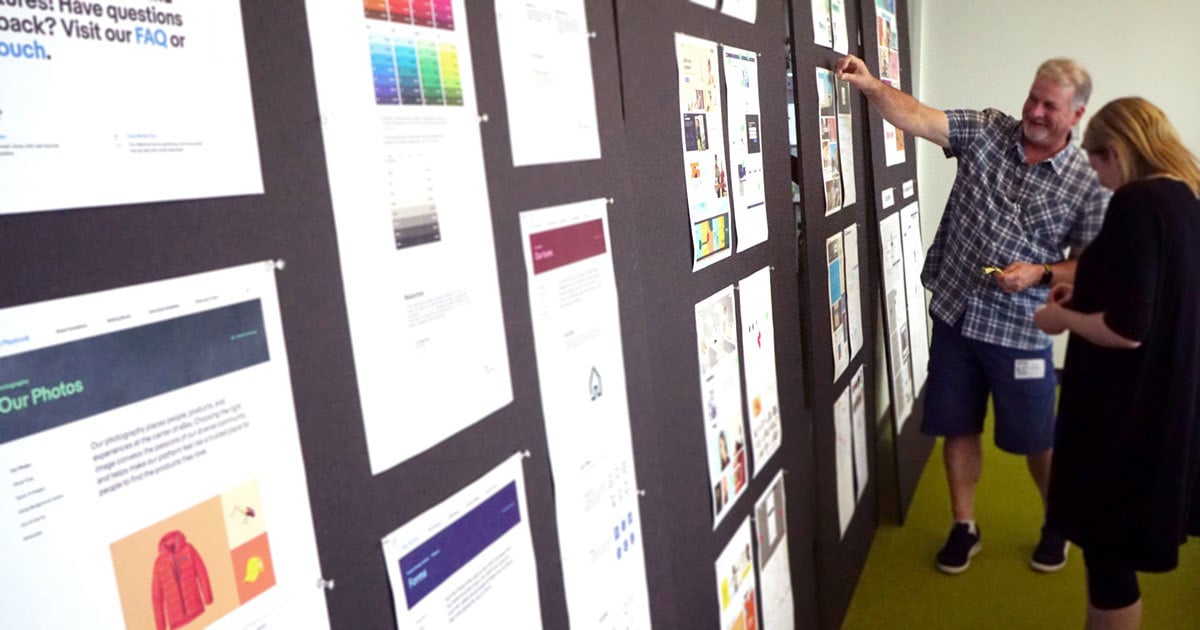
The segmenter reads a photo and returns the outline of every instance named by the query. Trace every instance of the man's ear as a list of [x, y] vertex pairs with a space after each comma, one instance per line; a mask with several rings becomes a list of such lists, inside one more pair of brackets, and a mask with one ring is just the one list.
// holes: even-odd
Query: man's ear
[[1072, 126], [1077, 125], [1081, 120], [1086, 110], [1086, 105], [1081, 105], [1076, 108], [1073, 114], [1073, 119]]

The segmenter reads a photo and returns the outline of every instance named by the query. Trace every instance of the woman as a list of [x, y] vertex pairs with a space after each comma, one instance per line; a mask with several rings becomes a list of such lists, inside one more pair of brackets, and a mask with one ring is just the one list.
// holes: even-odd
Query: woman
[[1049, 494], [1047, 524], [1083, 549], [1088, 578], [1089, 604], [1086, 628], [1137, 628], [1141, 621], [1141, 600], [1135, 571], [1166, 572], [1177, 567], [1179, 545], [1200, 532], [1200, 285], [1200, 163], [1184, 146], [1162, 111], [1142, 98], [1122, 98], [1105, 105], [1090, 121], [1082, 143], [1102, 185], [1115, 191], [1101, 232], [1079, 259], [1074, 285], [1056, 285], [1047, 304], [1033, 316], [1038, 327], [1050, 334], [1071, 331], [1064, 371]]

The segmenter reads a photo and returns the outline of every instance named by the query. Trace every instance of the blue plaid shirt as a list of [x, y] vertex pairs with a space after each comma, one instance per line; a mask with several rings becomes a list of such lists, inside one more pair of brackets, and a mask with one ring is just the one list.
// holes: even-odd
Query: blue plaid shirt
[[957, 175], [922, 272], [922, 282], [932, 293], [930, 313], [950, 326], [962, 318], [964, 337], [1007, 347], [1028, 350], [1045, 348], [1052, 340], [1032, 324], [1032, 311], [1046, 300], [1048, 289], [1039, 285], [1011, 295], [1002, 291], [993, 279], [983, 274], [983, 266], [1005, 267], [1013, 262], [1052, 263], [1064, 260], [1064, 249], [1069, 246], [1077, 254], [1099, 233], [1110, 194], [1101, 187], [1082, 150], [1072, 144], [1049, 159], [1032, 165], [1025, 164], [1021, 121], [990, 108], [984, 111], [948, 110], [950, 146], [945, 156], [958, 158]]

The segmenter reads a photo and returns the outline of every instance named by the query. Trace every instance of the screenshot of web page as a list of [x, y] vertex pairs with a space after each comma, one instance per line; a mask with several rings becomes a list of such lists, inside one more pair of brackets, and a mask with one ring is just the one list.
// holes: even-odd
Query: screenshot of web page
[[0, 601], [6, 627], [161, 628], [272, 628], [321, 627], [327, 618], [306, 487], [272, 265], [263, 263], [0, 310], [0, 554], [5, 559]]

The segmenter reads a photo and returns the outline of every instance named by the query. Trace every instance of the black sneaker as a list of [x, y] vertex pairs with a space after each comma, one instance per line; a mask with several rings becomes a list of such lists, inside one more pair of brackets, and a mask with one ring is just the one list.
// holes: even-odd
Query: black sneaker
[[1069, 542], [1061, 536], [1045, 527], [1041, 531], [1041, 538], [1031, 557], [1030, 564], [1033, 569], [1045, 573], [1058, 571], [1066, 565]]
[[974, 534], [970, 530], [970, 525], [966, 523], [956, 522], [951, 529], [947, 542], [939, 552], [936, 559], [938, 569], [948, 574], [960, 574], [969, 567], [970, 559], [982, 549], [981, 542], [981, 533], [977, 525]]

